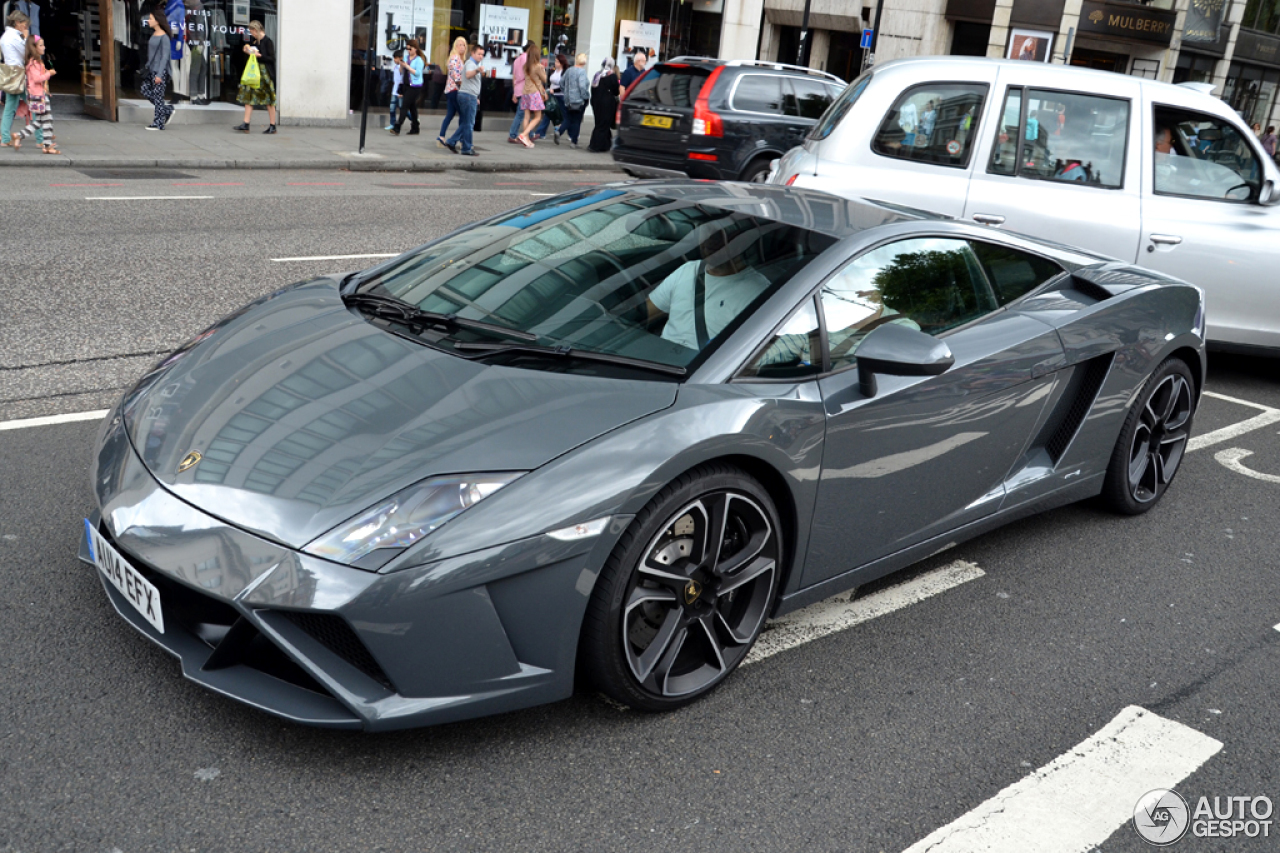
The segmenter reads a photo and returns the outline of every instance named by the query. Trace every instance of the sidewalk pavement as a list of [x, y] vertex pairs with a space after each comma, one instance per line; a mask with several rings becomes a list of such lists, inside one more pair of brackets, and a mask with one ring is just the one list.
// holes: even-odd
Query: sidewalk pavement
[[475, 134], [476, 158], [456, 155], [436, 144], [441, 117], [424, 114], [420, 135], [409, 137], [407, 123], [397, 138], [384, 129], [385, 116], [370, 115], [364, 155], [358, 153], [359, 127], [332, 127], [280, 126], [276, 135], [263, 135], [268, 120], [263, 110], [255, 111], [252, 131], [248, 135], [234, 131], [231, 125], [183, 124], [181, 107], [165, 131], [146, 131], [145, 126], [92, 120], [53, 120], [60, 155], [45, 155], [32, 136], [24, 142], [21, 151], [0, 147], [0, 167], [146, 168], [231, 169], [277, 168], [431, 172], [458, 169], [478, 171], [615, 170], [611, 155], [586, 149], [593, 123], [585, 121], [578, 150], [572, 149], [566, 136], [557, 147], [549, 136], [530, 150], [506, 140], [512, 113], [485, 114], [485, 130]]

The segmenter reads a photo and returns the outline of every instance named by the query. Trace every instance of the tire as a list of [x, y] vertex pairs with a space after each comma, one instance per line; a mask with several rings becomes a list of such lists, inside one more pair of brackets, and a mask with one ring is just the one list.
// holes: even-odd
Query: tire
[[1161, 364], [1148, 380], [1125, 421], [1110, 460], [1103, 486], [1102, 501], [1107, 508], [1120, 514], [1136, 515], [1146, 512], [1158, 502], [1173, 481], [1185, 453], [1191, 430], [1194, 411], [1194, 381], [1190, 368], [1181, 359], [1171, 358]]
[[744, 170], [740, 179], [741, 181], [751, 183], [765, 183], [767, 179], [770, 168], [770, 158], [759, 158], [750, 162]]
[[[713, 690], [743, 661], [759, 634], [781, 578], [782, 530], [773, 504], [763, 487], [735, 467], [712, 464], [693, 469], [663, 489], [633, 520], [608, 559], [589, 601], [579, 648], [579, 666], [584, 675], [605, 695], [640, 711], [666, 711], [688, 704]], [[708, 538], [707, 530], [722, 531]]]

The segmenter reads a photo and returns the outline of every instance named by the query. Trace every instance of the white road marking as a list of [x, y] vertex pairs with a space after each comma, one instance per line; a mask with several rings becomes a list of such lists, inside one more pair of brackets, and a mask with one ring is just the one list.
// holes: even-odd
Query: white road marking
[[1156, 788], [1173, 788], [1224, 747], [1220, 741], [1136, 706], [1129, 706], [1099, 731], [1053, 761], [1006, 788], [971, 811], [912, 845], [905, 853], [969, 853], [980, 850], [989, 853], [1062, 853], [1091, 850], [1132, 818], [1134, 809], [1142, 795]]
[[1280, 476], [1258, 472], [1247, 467], [1240, 461], [1252, 455], [1253, 451], [1240, 448], [1230, 448], [1217, 452], [1214, 458], [1227, 469], [1251, 478], [1266, 482], [1280, 484]]
[[298, 257], [275, 258], [269, 259], [273, 262], [297, 262], [342, 260], [359, 259], [376, 259], [397, 257], [399, 253], [378, 253], [374, 254], [353, 254], [322, 256]]
[[557, 193], [541, 193], [531, 192], [529, 195], [537, 197], [549, 197], [554, 196], [559, 194]]
[[1262, 410], [1262, 413], [1246, 420], [1191, 438], [1188, 444], [1188, 452], [1227, 441], [1239, 435], [1259, 429], [1280, 421], [1280, 409], [1212, 392], [1207, 390], [1203, 395], [1239, 405]]
[[924, 600], [961, 584], [985, 576], [984, 572], [974, 563], [959, 560], [903, 583], [849, 602], [847, 595], [830, 599], [786, 615], [771, 623], [768, 630], [764, 631], [743, 663], [744, 666], [827, 635], [835, 633]]
[[193, 195], [183, 196], [168, 195], [164, 196], [104, 197], [86, 197], [86, 200], [134, 201], [143, 200], [198, 200], [213, 199], [215, 196], [207, 195]]
[[58, 415], [6, 421], [0, 422], [0, 431], [12, 430], [49, 425], [91, 420], [99, 420], [106, 416], [109, 410], [95, 410], [82, 412]]

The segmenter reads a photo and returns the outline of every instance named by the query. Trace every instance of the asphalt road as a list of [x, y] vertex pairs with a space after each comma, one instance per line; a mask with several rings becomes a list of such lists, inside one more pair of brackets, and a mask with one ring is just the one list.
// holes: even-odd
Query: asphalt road
[[[183, 681], [175, 661], [140, 637], [112, 612], [95, 572], [75, 560], [82, 517], [91, 510], [86, 461], [96, 424], [83, 422], [0, 431], [0, 851], [567, 850], [902, 851], [1067, 754], [1133, 704], [1222, 743], [1222, 749], [1183, 778], [1150, 780], [1149, 789], [1173, 784], [1185, 798], [1265, 795], [1280, 802], [1279, 742], [1280, 610], [1276, 510], [1280, 505], [1280, 422], [1190, 452], [1171, 491], [1151, 514], [1123, 520], [1083, 503], [1031, 518], [963, 544], [879, 585], [884, 588], [961, 559], [980, 566], [983, 575], [924, 600], [746, 666], [703, 702], [663, 717], [620, 711], [587, 691], [554, 705], [477, 721], [378, 736], [320, 731], [283, 723]], [[494, 175], [430, 176], [441, 187], [396, 187], [389, 175], [196, 175], [191, 181], [244, 183], [199, 189], [210, 201], [86, 202], [101, 189], [49, 187], [53, 177], [34, 171], [1, 190], [8, 222], [22, 222], [5, 243], [0, 338], [0, 420], [101, 408], [156, 356], [246, 300], [291, 281], [334, 268], [331, 262], [276, 264], [270, 258], [399, 251], [466, 221], [553, 191], [613, 176], [520, 175], [516, 187]], [[1277, 363], [1216, 356], [1195, 431], [1202, 436], [1280, 408]], [[1050, 850], [1072, 805], [1023, 824], [1027, 851]], [[1275, 850], [1275, 839], [1186, 839], [1173, 850]], [[1105, 853], [1149, 849], [1129, 825], [1095, 843]], [[162, 195], [190, 189], [126, 178], [114, 195]]]

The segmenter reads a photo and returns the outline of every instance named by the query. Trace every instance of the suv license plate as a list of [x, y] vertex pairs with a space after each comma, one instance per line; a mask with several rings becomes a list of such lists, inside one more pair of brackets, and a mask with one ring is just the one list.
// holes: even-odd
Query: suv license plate
[[129, 564], [127, 560], [86, 520], [85, 525], [91, 541], [94, 562], [104, 576], [159, 633], [164, 634], [164, 623], [158, 590]]
[[673, 124], [673, 118], [665, 116], [644, 115], [641, 122], [642, 126], [659, 128], [664, 129], [670, 129]]

